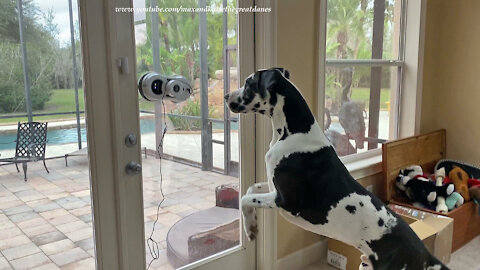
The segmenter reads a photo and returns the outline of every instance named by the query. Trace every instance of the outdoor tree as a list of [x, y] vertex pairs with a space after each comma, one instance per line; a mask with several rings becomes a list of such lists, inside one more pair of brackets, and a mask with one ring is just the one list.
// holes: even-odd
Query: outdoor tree
[[[332, 59], [371, 59], [373, 22], [373, 10], [374, 0], [328, 0], [327, 23], [327, 58]], [[333, 101], [332, 107], [333, 111], [337, 111], [343, 99], [350, 99], [352, 87], [370, 87], [370, 68], [329, 68], [326, 75], [326, 93]], [[392, 55], [392, 38], [393, 16], [394, 0], [385, 0], [384, 43], [384, 58], [389, 59]], [[382, 69], [385, 78], [389, 78], [389, 69]], [[389, 81], [385, 81], [384, 85], [388, 86]]]
[[[53, 80], [55, 52], [58, 47], [58, 43], [55, 38], [58, 33], [57, 27], [53, 24], [53, 18], [54, 14], [52, 12], [42, 13], [33, 1], [23, 1], [23, 10], [26, 45], [28, 57], [28, 74], [30, 79], [32, 108], [36, 110], [42, 109], [50, 97]], [[0, 112], [9, 113], [22, 111], [26, 111], [21, 48], [18, 23], [18, 14], [15, 0], [6, 0], [0, 2], [0, 82]]]
[[[185, 76], [192, 81], [199, 77], [200, 72], [199, 68], [200, 64], [199, 53], [200, 48], [199, 43], [199, 34], [198, 13], [192, 12], [167, 12], [158, 14], [152, 13], [146, 13], [146, 34], [147, 38], [145, 43], [137, 46], [137, 66], [139, 75], [153, 68], [152, 49], [151, 16], [158, 16], [159, 24], [160, 60], [161, 72], [168, 74], [180, 74]], [[222, 69], [223, 59], [223, 13], [207, 13], [207, 21], [208, 65], [209, 73], [212, 78], [215, 70]], [[198, 7], [198, 0], [158, 0], [158, 6], [168, 8], [175, 7], [194, 8]], [[236, 44], [236, 14], [228, 13], [228, 36], [230, 44]], [[212, 7], [222, 7], [222, 0], [207, 0], [207, 6]], [[235, 1], [228, 1], [229, 6], [233, 7]]]

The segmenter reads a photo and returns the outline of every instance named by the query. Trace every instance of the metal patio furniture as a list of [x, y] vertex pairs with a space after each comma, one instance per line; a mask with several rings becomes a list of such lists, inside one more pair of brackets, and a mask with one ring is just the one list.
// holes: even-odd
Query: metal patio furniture
[[81, 149], [64, 155], [65, 161], [65, 166], [68, 167], [67, 157], [82, 156], [88, 156], [88, 149], [89, 148], [85, 147]]
[[17, 139], [15, 140], [16, 144], [15, 156], [12, 158], [8, 158], [0, 159], [0, 162], [10, 163], [14, 163], [18, 172], [20, 172], [18, 167], [18, 163], [22, 163], [23, 170], [24, 174], [24, 180], [27, 181], [27, 163], [42, 160], [47, 173], [49, 173], [48, 169], [45, 162], [45, 157], [47, 137], [47, 123], [33, 122], [28, 122], [22, 123], [18, 122]]

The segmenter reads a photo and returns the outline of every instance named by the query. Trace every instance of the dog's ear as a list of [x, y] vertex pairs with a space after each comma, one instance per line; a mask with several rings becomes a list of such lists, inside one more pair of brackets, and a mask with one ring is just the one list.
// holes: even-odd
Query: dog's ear
[[[268, 90], [274, 90], [277, 85], [281, 82], [285, 81], [285, 73], [283, 73], [287, 70], [277, 68], [272, 68], [272, 69], [260, 71], [256, 75], [258, 81], [257, 82], [257, 86], [260, 92], [260, 93], [265, 92]], [[288, 70], [287, 72], [289, 75]]]
[[277, 67], [273, 68], [279, 71], [283, 74], [285, 78], [289, 79], [290, 78], [290, 74], [288, 70], [284, 68]]

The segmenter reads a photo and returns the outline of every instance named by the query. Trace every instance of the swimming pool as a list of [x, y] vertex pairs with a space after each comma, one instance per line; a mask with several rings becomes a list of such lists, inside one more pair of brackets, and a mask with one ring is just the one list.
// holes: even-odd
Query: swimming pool
[[[78, 141], [77, 136], [77, 128], [68, 128], [66, 129], [49, 129], [47, 133], [47, 144], [58, 144], [75, 143]], [[0, 150], [15, 149], [16, 132], [9, 134], [0, 134]], [[140, 119], [140, 126], [141, 134], [152, 133], [155, 131], [155, 123], [154, 119]], [[81, 127], [81, 133], [82, 141], [86, 143], [86, 129]], [[213, 123], [213, 129], [223, 129], [223, 124], [219, 123]], [[232, 125], [232, 130], [236, 130], [238, 128], [238, 124], [234, 122]]]

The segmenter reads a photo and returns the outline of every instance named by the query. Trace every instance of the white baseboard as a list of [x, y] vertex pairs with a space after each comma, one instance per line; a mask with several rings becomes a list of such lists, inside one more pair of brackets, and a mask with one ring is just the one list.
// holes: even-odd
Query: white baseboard
[[327, 247], [327, 243], [328, 237], [322, 240], [305, 248], [304, 248], [277, 260], [276, 267], [277, 270], [286, 270], [301, 269], [316, 262], [322, 261], [326, 261]]

